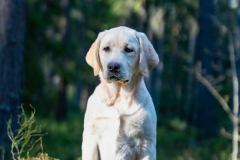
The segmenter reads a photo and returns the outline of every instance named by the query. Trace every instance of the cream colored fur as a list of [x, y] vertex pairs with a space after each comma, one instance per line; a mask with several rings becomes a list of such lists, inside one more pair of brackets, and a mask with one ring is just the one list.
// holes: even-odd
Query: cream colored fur
[[[126, 27], [117, 27], [100, 33], [97, 39], [92, 46], [87, 54], [86, 59], [87, 63], [94, 68], [94, 75], [99, 75], [101, 82], [96, 88], [94, 92], [88, 100], [87, 109], [85, 114], [82, 150], [82, 160], [156, 160], [156, 127], [157, 119], [155, 109], [150, 95], [146, 88], [143, 77], [148, 75], [148, 72], [158, 64], [159, 60], [158, 56], [145, 34], [136, 31]], [[112, 61], [121, 63], [121, 80], [116, 82], [109, 79], [107, 65]], [[124, 48], [129, 47], [134, 52], [128, 53], [124, 52]], [[104, 49], [107, 45], [110, 49], [108, 53]]]

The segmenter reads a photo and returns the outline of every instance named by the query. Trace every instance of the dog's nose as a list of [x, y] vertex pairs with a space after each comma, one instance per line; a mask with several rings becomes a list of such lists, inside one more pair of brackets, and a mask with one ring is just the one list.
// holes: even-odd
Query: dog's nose
[[121, 64], [114, 62], [110, 62], [107, 67], [109, 72], [114, 73], [118, 73], [120, 71], [121, 65]]

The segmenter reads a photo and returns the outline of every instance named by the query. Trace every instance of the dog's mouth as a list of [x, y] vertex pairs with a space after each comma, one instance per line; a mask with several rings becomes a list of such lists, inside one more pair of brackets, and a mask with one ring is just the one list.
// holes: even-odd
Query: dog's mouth
[[110, 76], [107, 80], [109, 82], [114, 82], [126, 84], [130, 81], [127, 79], [122, 79], [114, 75]]

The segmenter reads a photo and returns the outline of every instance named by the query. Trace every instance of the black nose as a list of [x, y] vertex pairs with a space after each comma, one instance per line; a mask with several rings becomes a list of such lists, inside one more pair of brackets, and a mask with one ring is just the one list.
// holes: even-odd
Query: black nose
[[109, 72], [114, 73], [118, 73], [120, 71], [121, 65], [121, 64], [114, 62], [110, 62], [107, 67]]

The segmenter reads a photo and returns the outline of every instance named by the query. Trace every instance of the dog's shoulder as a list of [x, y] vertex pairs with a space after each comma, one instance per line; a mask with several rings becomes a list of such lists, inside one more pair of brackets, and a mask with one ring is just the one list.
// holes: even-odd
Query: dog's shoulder
[[85, 116], [84, 121], [87, 122], [88, 122], [95, 117], [96, 117], [97, 113], [99, 109], [99, 105], [101, 105], [101, 100], [99, 96], [99, 86], [97, 86], [95, 90], [91, 96], [89, 98], [87, 102], [87, 104]]
[[87, 110], [94, 110], [97, 106], [100, 102], [101, 104], [101, 97], [100, 99], [101, 89], [99, 84], [95, 89], [92, 95], [88, 98], [87, 105]]

